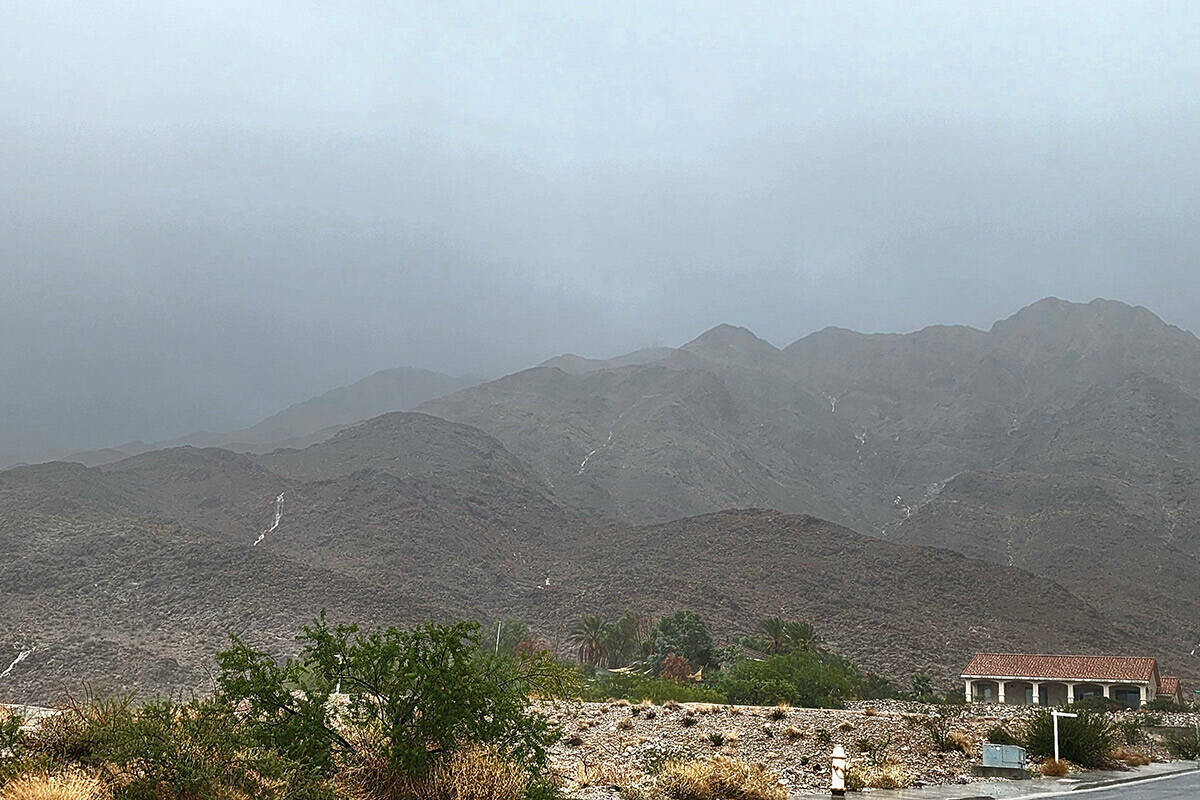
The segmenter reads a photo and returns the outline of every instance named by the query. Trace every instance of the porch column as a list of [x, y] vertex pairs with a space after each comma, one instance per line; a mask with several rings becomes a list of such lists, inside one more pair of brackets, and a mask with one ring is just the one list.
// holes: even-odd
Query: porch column
[[1139, 687], [1140, 705], [1144, 706], [1148, 703], [1147, 694], [1147, 687], [1143, 685]]
[[1005, 704], [1005, 681], [997, 681], [998, 689], [998, 696], [997, 700], [998, 704], [1003, 705]]
[[1032, 705], [1036, 706], [1040, 705], [1040, 682], [1032, 682]]
[[1068, 705], [1075, 703], [1075, 683], [1067, 683], [1067, 701]]
[[1107, 699], [1112, 699], [1112, 688], [1110, 684], [1103, 684], [1102, 687], [1103, 693], [1103, 697]]
[[971, 703], [973, 701], [972, 684], [972, 680], [965, 680], [965, 698], [967, 703]]

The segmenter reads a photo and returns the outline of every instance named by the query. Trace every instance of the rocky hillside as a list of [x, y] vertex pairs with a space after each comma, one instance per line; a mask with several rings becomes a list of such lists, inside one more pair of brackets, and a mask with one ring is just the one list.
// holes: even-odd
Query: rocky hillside
[[1200, 341], [1143, 309], [1100, 299], [1084, 306], [1048, 298], [983, 331], [961, 327], [933, 327], [908, 335], [868, 335], [828, 328], [778, 350], [746, 329], [720, 326], [654, 363], [592, 370], [534, 369], [427, 403], [422, 410], [478, 426], [499, 438], [552, 486], [566, 505], [617, 520], [643, 524], [730, 507], [758, 506], [816, 515], [868, 534], [913, 544], [930, 544], [1053, 577], [1084, 597], [1160, 634], [1175, 654], [1194, 634], [1200, 575]]
[[8, 623], [0, 637], [0, 652], [35, 651], [0, 682], [0, 700], [46, 701], [87, 681], [101, 688], [203, 687], [210, 656], [234, 630], [283, 653], [295, 628], [326, 607], [335, 617], [377, 623], [407, 623], [435, 617], [524, 618], [546, 642], [563, 647], [568, 626], [585, 613], [616, 613], [627, 608], [656, 615], [685, 605], [703, 612], [721, 638], [749, 630], [761, 615], [776, 613], [813, 619], [829, 643], [869, 666], [902, 679], [916, 669], [952, 676], [971, 651], [1016, 641], [1098, 648], [1153, 648], [1155, 640], [1108, 624], [1105, 617], [1061, 588], [1028, 575], [950, 553], [876, 540], [815, 518], [764, 511], [725, 512], [651, 526], [595, 525], [571, 519], [548, 489], [498, 441], [476, 429], [417, 413], [381, 416], [304, 450], [279, 451], [260, 458], [214, 449], [179, 448], [146, 454], [104, 468], [52, 463], [0, 472], [0, 614]]

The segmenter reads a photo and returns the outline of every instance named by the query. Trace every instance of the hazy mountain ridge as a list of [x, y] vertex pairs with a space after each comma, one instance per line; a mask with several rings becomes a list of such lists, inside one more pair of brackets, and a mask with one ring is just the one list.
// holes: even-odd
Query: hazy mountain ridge
[[[1071, 587], [1180, 641], [1191, 635], [1200, 586], [1187, 576], [1197, 556], [1200, 504], [1200, 341], [1143, 309], [1103, 300], [1078, 305], [1049, 298], [995, 324], [990, 331], [939, 325], [910, 334], [868, 335], [828, 328], [779, 350], [742, 327], [718, 326], [654, 365], [551, 378], [524, 372], [423, 405], [423, 410], [491, 431], [571, 503], [579, 495], [595, 500], [594, 511], [636, 523], [709, 512], [725, 506], [762, 506], [818, 515], [850, 527], [915, 544], [929, 543], [1061, 578]], [[645, 397], [667, 398], [649, 415], [637, 405]], [[1031, 545], [1019, 548], [1009, 528], [1023, 529]], [[1066, 499], [1079, 495], [1104, 498], [1099, 507]], [[1006, 509], [1011, 503], [1033, 508], [1025, 518]], [[1044, 494], [1045, 486], [1070, 487], [1065, 495]]]
[[[1104, 301], [1080, 306], [1048, 299], [985, 331], [940, 326], [905, 335], [866, 335], [830, 328], [779, 349], [743, 328], [720, 326], [655, 361], [568, 371], [551, 365], [533, 368], [423, 404], [419, 413], [388, 413], [337, 432], [318, 444], [257, 455], [188, 447], [151, 452], [100, 468], [54, 463], [0, 472], [0, 551], [6, 554], [1, 602], [16, 624], [6, 646], [48, 645], [10, 686], [41, 692], [91, 668], [40, 659], [95, 653], [97, 674], [117, 680], [119, 660], [164, 648], [161, 662], [145, 661], [127, 682], [195, 684], [202, 658], [231, 626], [282, 638], [321, 605], [370, 621], [415, 620], [433, 615], [524, 616], [552, 644], [579, 614], [630, 606], [654, 612], [691, 604], [724, 626], [746, 626], [763, 614], [785, 612], [828, 622], [827, 638], [868, 665], [900, 677], [911, 668], [953, 672], [970, 649], [1068, 648], [1157, 655], [1169, 670], [1200, 678], [1183, 645], [1200, 613], [1200, 481], [1200, 341], [1141, 310]], [[269, 530], [279, 494], [283, 493], [281, 525]], [[712, 512], [731, 507], [773, 507], [779, 511]]]
[[283, 447], [300, 448], [325, 440], [346, 426], [391, 411], [409, 411], [424, 402], [478, 383], [476, 378], [455, 377], [420, 368], [400, 367], [377, 372], [352, 384], [336, 388], [274, 414], [249, 428], [222, 433], [197, 432], [175, 439], [156, 443], [132, 442], [109, 448], [71, 453], [60, 458], [92, 466], [101, 466], [143, 453], [177, 446], [216, 447], [247, 453], [265, 453]]

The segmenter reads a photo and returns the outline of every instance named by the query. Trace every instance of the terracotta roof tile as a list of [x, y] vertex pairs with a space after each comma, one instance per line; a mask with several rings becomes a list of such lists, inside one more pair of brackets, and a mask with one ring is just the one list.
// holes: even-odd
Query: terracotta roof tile
[[1170, 676], [1161, 676], [1159, 685], [1158, 694], [1163, 695], [1173, 695], [1177, 693], [1180, 685], [1180, 681], [1178, 677]]
[[1040, 678], [1123, 681], [1147, 681], [1152, 678], [1156, 667], [1155, 659], [1139, 657], [1017, 654], [1007, 653], [978, 653], [963, 670], [962, 677], [985, 677], [996, 676], [1033, 679]]

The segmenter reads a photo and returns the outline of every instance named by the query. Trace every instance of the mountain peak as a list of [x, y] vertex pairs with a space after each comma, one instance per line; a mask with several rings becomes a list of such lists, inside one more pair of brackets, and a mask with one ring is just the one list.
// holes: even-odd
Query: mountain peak
[[777, 356], [780, 352], [776, 347], [756, 335], [747, 328], [728, 324], [719, 324], [685, 345], [681, 349], [704, 358], [725, 362], [757, 361]]
[[1048, 297], [1027, 306], [1008, 318], [995, 323], [992, 328], [993, 333], [1007, 333], [1016, 330], [1034, 329], [1043, 331], [1084, 326], [1094, 329], [1102, 329], [1117, 325], [1130, 330], [1166, 330], [1172, 328], [1152, 312], [1142, 306], [1134, 306], [1118, 301], [1098, 297], [1087, 303], [1073, 302], [1054, 297]]

